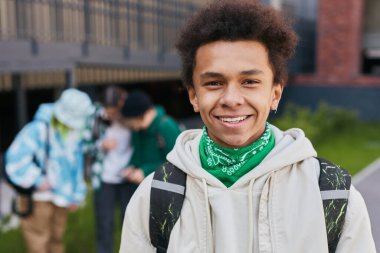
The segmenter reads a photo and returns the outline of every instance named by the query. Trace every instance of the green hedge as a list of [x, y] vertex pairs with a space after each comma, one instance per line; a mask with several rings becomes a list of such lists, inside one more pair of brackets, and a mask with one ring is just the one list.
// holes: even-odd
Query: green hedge
[[332, 134], [337, 133], [343, 130], [354, 126], [359, 123], [356, 112], [337, 107], [332, 107], [325, 103], [320, 103], [316, 110], [314, 111], [306, 107], [302, 107], [291, 103], [288, 103], [285, 107], [284, 112], [280, 117], [274, 118], [273, 123], [278, 127], [283, 130], [296, 127], [304, 130], [307, 137], [315, 144], [321, 141]]
[[283, 115], [272, 117], [271, 122], [278, 127], [283, 130], [296, 127], [304, 130], [306, 136], [310, 139], [318, 153], [318, 156], [323, 157], [336, 163], [349, 170], [351, 174], [355, 174], [373, 161], [380, 157], [380, 122], [359, 122], [356, 112], [322, 103], [313, 111], [308, 108], [295, 105], [290, 103], [285, 106]]

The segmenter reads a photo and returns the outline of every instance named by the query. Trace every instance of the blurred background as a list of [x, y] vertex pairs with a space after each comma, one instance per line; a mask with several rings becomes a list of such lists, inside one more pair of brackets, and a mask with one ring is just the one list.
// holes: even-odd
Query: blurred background
[[[174, 49], [176, 35], [183, 22], [196, 10], [208, 1], [201, 0], [0, 0], [0, 156], [5, 151], [18, 131], [31, 119], [39, 104], [55, 100], [64, 88], [76, 87], [86, 92], [95, 100], [106, 85], [119, 85], [127, 89], [139, 88], [148, 92], [156, 103], [162, 104], [170, 114], [189, 128], [200, 127], [199, 117], [194, 114], [188, 101], [186, 91], [181, 87], [179, 58]], [[352, 174], [356, 174], [370, 165], [374, 166], [380, 154], [380, 0], [335, 0], [333, 4], [328, 0], [262, 0], [263, 3], [271, 5], [284, 12], [293, 19], [300, 41], [296, 54], [289, 66], [290, 78], [284, 93], [278, 113], [270, 119], [282, 128], [301, 127], [315, 144], [319, 154], [349, 169]], [[92, 227], [92, 216], [84, 217], [79, 213], [71, 216], [72, 225], [68, 224], [68, 252], [78, 252], [79, 242], [83, 243], [90, 253], [94, 251], [90, 241], [95, 237], [91, 229], [80, 232], [83, 227]], [[11, 235], [0, 234], [0, 252], [23, 252], [23, 247], [18, 244], [5, 248], [2, 238], [21, 238], [20, 232], [13, 231]], [[380, 235], [380, 228], [374, 225], [374, 231]], [[380, 210], [377, 206], [370, 214]]]

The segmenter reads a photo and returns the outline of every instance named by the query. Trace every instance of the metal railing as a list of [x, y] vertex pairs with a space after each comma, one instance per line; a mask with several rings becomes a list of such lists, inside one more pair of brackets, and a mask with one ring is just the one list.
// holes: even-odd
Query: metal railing
[[176, 32], [186, 18], [198, 8], [200, 1], [158, 0], [0, 0], [0, 40], [28, 40], [32, 42], [73, 43], [82, 43], [85, 47], [91, 44], [125, 48], [129, 50], [135, 49], [152, 51], [160, 53], [172, 50]]

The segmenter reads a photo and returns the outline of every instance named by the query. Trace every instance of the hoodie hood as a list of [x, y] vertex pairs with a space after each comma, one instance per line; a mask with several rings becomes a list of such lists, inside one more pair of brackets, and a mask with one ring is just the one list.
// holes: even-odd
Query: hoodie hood
[[[229, 188], [239, 187], [248, 183], [253, 178], [257, 178], [265, 174], [278, 170], [287, 166], [317, 155], [310, 141], [306, 138], [304, 133], [301, 129], [293, 128], [284, 132], [272, 125], [270, 125], [275, 137], [275, 146], [272, 150], [259, 165], [242, 177], [233, 185]], [[202, 168], [199, 155], [199, 145], [202, 133], [202, 129], [184, 131], [177, 139], [175, 146], [172, 151], [168, 154], [167, 159], [176, 166], [192, 177], [201, 180], [205, 180], [209, 185], [222, 188], [226, 188], [223, 183]]]
[[41, 121], [49, 123], [50, 122], [53, 115], [53, 103], [44, 103], [39, 106], [33, 118], [34, 121]]

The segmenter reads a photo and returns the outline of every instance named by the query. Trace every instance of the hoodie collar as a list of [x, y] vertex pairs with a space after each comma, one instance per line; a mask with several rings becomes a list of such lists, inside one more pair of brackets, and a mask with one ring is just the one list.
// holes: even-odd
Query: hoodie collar
[[[250, 179], [259, 177], [265, 174], [304, 160], [310, 157], [316, 156], [316, 152], [311, 143], [305, 136], [304, 132], [300, 129], [294, 128], [288, 130], [284, 132], [272, 125], [270, 125], [275, 137], [275, 146], [262, 162], [254, 169], [242, 177], [233, 185], [230, 188], [238, 187], [247, 183]], [[199, 145], [202, 134], [201, 128], [196, 130], [189, 130], [182, 132], [178, 138], [172, 151], [168, 154], [167, 159], [176, 166], [192, 177], [200, 180], [205, 179], [209, 185], [212, 185], [219, 188], [226, 188], [221, 182], [204, 170], [201, 166], [199, 155]]]
[[44, 103], [39, 106], [33, 118], [33, 120], [37, 121], [41, 121], [45, 122], [50, 123], [53, 115], [53, 103]]

